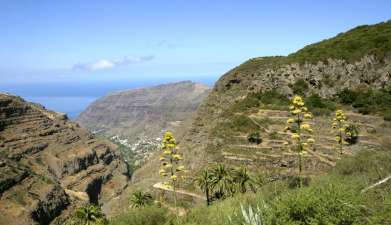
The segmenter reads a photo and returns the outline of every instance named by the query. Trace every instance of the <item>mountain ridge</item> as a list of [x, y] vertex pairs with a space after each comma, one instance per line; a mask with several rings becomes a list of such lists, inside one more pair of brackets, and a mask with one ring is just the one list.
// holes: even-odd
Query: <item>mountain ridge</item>
[[[112, 92], [94, 102], [83, 112], [79, 116], [76, 121], [90, 129], [107, 129], [106, 133], [113, 135], [122, 135], [133, 136], [137, 133], [156, 133], [156, 129], [150, 129], [146, 128], [148, 121], [142, 122], [145, 120], [155, 119], [154, 123], [163, 123], [157, 128], [158, 132], [163, 129], [168, 129], [168, 123], [186, 119], [188, 115], [192, 113], [197, 108], [199, 103], [210, 89], [205, 85], [188, 81], [183, 82], [171, 83], [145, 88], [139, 88], [127, 90]], [[142, 115], [136, 109], [144, 110]], [[132, 112], [133, 108], [137, 111]], [[133, 131], [129, 131], [131, 127]], [[149, 116], [152, 118], [147, 118]], [[128, 122], [131, 124], [126, 124]]]

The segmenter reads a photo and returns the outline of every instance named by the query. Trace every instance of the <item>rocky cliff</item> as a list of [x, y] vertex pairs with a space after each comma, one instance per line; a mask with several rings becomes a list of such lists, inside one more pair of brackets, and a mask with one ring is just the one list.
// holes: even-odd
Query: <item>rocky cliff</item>
[[110, 135], [118, 135], [126, 137], [130, 140], [143, 136], [157, 137], [163, 129], [172, 129], [177, 126], [195, 112], [198, 107], [210, 89], [205, 85], [188, 81], [161, 85], [149, 88], [144, 88], [115, 92], [97, 100], [90, 105], [77, 119], [80, 124], [92, 130], [103, 132]]
[[114, 142], [119, 144], [124, 155], [129, 165], [134, 165], [138, 167], [148, 160], [160, 143], [160, 138], [165, 130], [175, 130], [176, 135], [178, 136], [196, 111], [199, 105], [207, 95], [210, 90], [208, 86], [202, 84], [189, 81], [184, 81], [176, 83], [166, 84], [153, 87], [136, 89], [117, 92], [112, 93], [95, 101], [81, 114], [77, 120], [81, 125], [88, 128], [93, 131], [108, 137]]
[[61, 224], [63, 220], [74, 207], [87, 202], [96, 203], [104, 205], [120, 193], [127, 185], [127, 172], [116, 146], [109, 142], [97, 139], [93, 135], [81, 128], [75, 123], [68, 120], [65, 115], [49, 111], [39, 105], [27, 102], [18, 97], [7, 94], [0, 94], [0, 219], [0, 224]]

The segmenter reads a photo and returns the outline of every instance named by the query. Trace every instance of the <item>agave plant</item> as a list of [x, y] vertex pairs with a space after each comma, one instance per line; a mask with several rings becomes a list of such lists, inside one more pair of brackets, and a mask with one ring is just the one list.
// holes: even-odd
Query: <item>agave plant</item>
[[[301, 186], [301, 175], [303, 168], [303, 157], [306, 155], [308, 148], [309, 150], [315, 141], [311, 136], [313, 130], [309, 122], [313, 117], [311, 113], [308, 110], [302, 97], [298, 96], [294, 96], [291, 102], [290, 111], [292, 116], [287, 121], [287, 126], [285, 129], [286, 131], [290, 131], [294, 151], [296, 151], [298, 158], [298, 170], [299, 168], [298, 176], [300, 180], [300, 188]], [[287, 141], [285, 144], [289, 144]]]
[[[240, 205], [241, 211], [241, 225], [265, 225], [270, 224], [271, 219], [269, 211], [269, 209], [265, 203], [263, 203], [260, 208], [259, 206], [254, 210], [250, 205], [247, 210], [242, 206], [244, 205]], [[238, 222], [234, 223], [231, 217], [229, 217], [230, 224], [238, 224]]]
[[[183, 178], [183, 174], [185, 171], [184, 165], [180, 165], [180, 163], [183, 159], [181, 155], [177, 146], [176, 140], [171, 132], [168, 131], [164, 134], [161, 147], [162, 153], [160, 157], [161, 164], [161, 168], [158, 173], [163, 177], [168, 177], [168, 181], [162, 183], [168, 188], [173, 188], [174, 204], [175, 208], [177, 209], [177, 187], [179, 183], [179, 178]], [[177, 210], [176, 215], [178, 216], [179, 212]]]
[[133, 208], [139, 208], [150, 204], [152, 199], [152, 196], [148, 193], [140, 191], [133, 192], [130, 198], [130, 201], [131, 205], [129, 205]]
[[245, 221], [246, 222], [242, 225], [264, 225], [262, 218], [262, 215], [260, 210], [258, 206], [256, 211], [253, 211], [252, 207], [250, 205], [247, 211], [246, 210], [241, 204], [241, 211], [243, 218]]

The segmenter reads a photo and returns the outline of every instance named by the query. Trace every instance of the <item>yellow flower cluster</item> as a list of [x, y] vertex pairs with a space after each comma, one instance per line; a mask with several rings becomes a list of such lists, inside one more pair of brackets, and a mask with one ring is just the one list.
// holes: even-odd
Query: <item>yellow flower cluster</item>
[[[290, 110], [292, 117], [287, 120], [287, 127], [284, 129], [291, 132], [291, 137], [292, 141], [296, 143], [298, 155], [299, 154], [303, 155], [306, 149], [316, 141], [312, 138], [310, 138], [308, 134], [314, 133], [312, 128], [310, 124], [305, 121], [312, 119], [313, 117], [312, 115], [305, 106], [304, 100], [299, 96], [294, 96], [291, 103]], [[289, 143], [284, 143], [287, 144]]]
[[342, 146], [346, 144], [348, 144], [345, 140], [345, 139], [349, 139], [352, 137], [352, 133], [346, 130], [347, 126], [348, 128], [347, 118], [344, 111], [342, 110], [337, 110], [333, 119], [332, 128], [337, 130], [336, 136], [335, 140], [336, 140], [340, 147], [340, 152], [342, 155]]
[[164, 177], [168, 177], [170, 178], [169, 182], [167, 182], [163, 183], [167, 186], [171, 186], [171, 184], [174, 184], [176, 180], [177, 182], [179, 172], [184, 172], [185, 168], [181, 165], [179, 165], [179, 161], [183, 159], [181, 155], [179, 153], [179, 149], [176, 145], [176, 141], [171, 132], [167, 131], [164, 135], [161, 147], [162, 153], [159, 159], [160, 159], [161, 163], [161, 169], [159, 170], [159, 174]]

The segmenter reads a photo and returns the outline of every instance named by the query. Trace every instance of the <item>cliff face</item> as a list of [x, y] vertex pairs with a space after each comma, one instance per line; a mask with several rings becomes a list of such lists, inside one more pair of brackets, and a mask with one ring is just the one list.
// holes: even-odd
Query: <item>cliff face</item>
[[146, 136], [151, 137], [158, 137], [163, 129], [172, 129], [176, 127], [195, 112], [201, 102], [207, 94], [210, 89], [205, 85], [187, 81], [177, 83], [161, 85], [154, 87], [130, 90], [112, 93], [94, 102], [81, 114], [77, 120], [80, 124], [90, 129], [103, 132], [109, 135], [117, 135], [128, 138], [129, 141], [133, 141], [138, 137]]
[[18, 97], [0, 93], [0, 213], [1, 217], [0, 224], [40, 224], [61, 223], [72, 208], [86, 202], [99, 203], [104, 205], [120, 193], [127, 185], [126, 168], [123, 164], [116, 146], [109, 142], [97, 139], [87, 131], [79, 127], [76, 123], [68, 121], [65, 115], [45, 110], [42, 106], [27, 102]]

